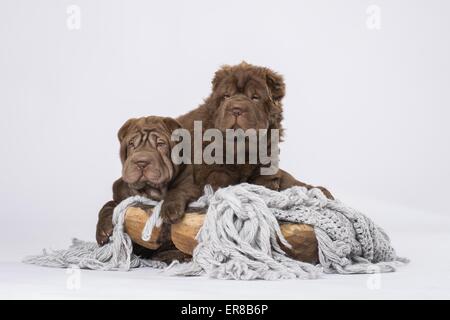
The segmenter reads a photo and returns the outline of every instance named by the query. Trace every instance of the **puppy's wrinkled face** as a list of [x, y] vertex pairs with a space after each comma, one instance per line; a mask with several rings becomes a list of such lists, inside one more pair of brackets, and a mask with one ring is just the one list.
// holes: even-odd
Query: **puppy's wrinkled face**
[[211, 98], [214, 102], [215, 107], [214, 114], [214, 126], [222, 131], [226, 129], [258, 129], [281, 128], [281, 100], [284, 95], [284, 83], [282, 78], [267, 68], [256, 67], [246, 63], [242, 63], [233, 67], [225, 66], [217, 72], [213, 81], [213, 91]]
[[153, 116], [128, 120], [119, 131], [118, 135], [121, 146], [120, 152], [122, 164], [122, 179], [133, 189], [142, 193], [145, 193], [155, 200], [161, 199], [167, 190], [168, 185], [176, 175], [179, 169], [171, 160], [171, 154], [172, 142], [170, 138], [172, 131], [180, 127], [176, 121], [170, 118], [156, 117]]

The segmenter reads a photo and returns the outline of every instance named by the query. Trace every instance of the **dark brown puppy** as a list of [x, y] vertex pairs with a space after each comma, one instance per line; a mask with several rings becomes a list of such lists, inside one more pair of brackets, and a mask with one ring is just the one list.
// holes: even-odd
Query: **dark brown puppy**
[[[270, 129], [279, 129], [280, 139], [283, 135], [282, 120], [282, 100], [285, 94], [285, 84], [282, 76], [267, 68], [254, 66], [244, 62], [234, 66], [225, 66], [216, 72], [212, 82], [212, 92], [202, 105], [190, 112], [177, 118], [183, 127], [193, 131], [194, 121], [202, 121], [203, 130], [215, 128], [223, 132], [227, 129], [268, 129], [269, 138], [270, 142]], [[211, 184], [215, 189], [238, 183], [245, 182], [263, 185], [274, 190], [280, 190], [295, 186], [304, 186], [311, 189], [312, 186], [299, 181], [286, 172], [280, 169], [275, 175], [261, 175], [262, 164], [257, 164], [250, 164], [196, 165], [194, 171], [195, 181], [200, 185]], [[333, 198], [330, 192], [323, 187], [319, 187], [329, 198]]]
[[171, 118], [152, 116], [128, 120], [121, 128], [118, 133], [120, 144], [120, 156], [122, 164], [122, 177], [113, 183], [113, 200], [106, 203], [100, 211], [96, 234], [96, 241], [101, 245], [106, 243], [113, 231], [112, 218], [113, 210], [118, 203], [130, 196], [137, 195], [142, 195], [157, 201], [164, 199], [161, 209], [161, 216], [164, 222], [169, 223], [177, 222], [183, 215], [188, 203], [198, 198], [201, 194], [201, 190], [193, 183], [192, 166], [183, 164], [175, 165], [171, 160], [171, 150], [174, 144], [171, 140], [172, 131], [181, 127], [179, 123]]

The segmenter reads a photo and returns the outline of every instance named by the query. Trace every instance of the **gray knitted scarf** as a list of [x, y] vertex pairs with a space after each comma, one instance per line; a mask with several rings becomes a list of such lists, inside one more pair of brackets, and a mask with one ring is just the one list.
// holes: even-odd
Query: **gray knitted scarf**
[[[192, 261], [187, 263], [174, 262], [168, 268], [164, 263], [140, 258], [132, 253], [132, 241], [123, 229], [124, 219], [127, 208], [140, 203], [155, 206], [153, 213], [147, 222], [142, 233], [142, 239], [150, 239], [152, 228], [161, 224], [159, 213], [161, 204], [139, 196], [127, 198], [115, 208], [113, 216], [114, 230], [109, 243], [101, 247], [94, 243], [74, 239], [71, 247], [66, 250], [45, 251], [40, 255], [28, 257], [23, 262], [52, 267], [64, 267], [77, 266], [81, 268], [107, 270], [127, 270], [138, 267], [164, 268], [164, 272], [171, 275], [206, 275], [213, 278], [246, 280], [257, 279], [273, 280], [298, 278], [303, 279], [318, 278], [322, 272], [344, 274], [386, 272], [394, 272], [397, 266], [405, 264], [408, 260], [397, 256], [386, 233], [371, 220], [361, 213], [343, 204], [339, 201], [327, 199], [319, 189], [308, 189], [301, 187], [295, 187], [279, 192], [270, 190], [264, 187], [250, 184], [241, 184], [220, 189], [214, 193], [210, 187], [205, 188], [205, 194], [197, 201], [190, 204], [191, 208], [208, 208], [204, 223], [197, 236], [198, 244], [194, 251]], [[281, 232], [278, 221], [283, 221], [313, 225], [318, 242], [320, 265], [314, 265], [291, 259], [280, 248], [277, 239], [286, 246], [290, 247]]]

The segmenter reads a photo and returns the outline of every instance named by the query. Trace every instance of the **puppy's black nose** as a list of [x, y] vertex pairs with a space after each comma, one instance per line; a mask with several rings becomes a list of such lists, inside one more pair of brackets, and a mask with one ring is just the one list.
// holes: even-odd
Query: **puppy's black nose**
[[233, 115], [237, 117], [242, 115], [243, 112], [242, 109], [235, 107], [231, 110], [231, 111]]
[[134, 163], [141, 169], [143, 169], [149, 165], [150, 161], [138, 161]]

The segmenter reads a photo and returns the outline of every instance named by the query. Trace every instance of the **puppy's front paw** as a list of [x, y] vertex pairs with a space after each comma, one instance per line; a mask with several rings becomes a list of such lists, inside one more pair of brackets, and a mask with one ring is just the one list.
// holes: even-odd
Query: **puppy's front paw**
[[164, 223], [173, 224], [179, 222], [184, 215], [186, 206], [185, 202], [181, 201], [164, 201], [161, 208], [160, 216], [162, 219]]
[[109, 219], [105, 218], [98, 221], [96, 232], [96, 240], [98, 244], [98, 245], [102, 246], [109, 242], [109, 238], [112, 234], [114, 226], [113, 225], [111, 217], [109, 217]]
[[320, 189], [325, 196], [327, 198], [331, 200], [334, 200], [334, 198], [330, 191], [323, 187], [319, 186], [315, 188], [317, 188]]
[[174, 261], [176, 260], [182, 263], [186, 262], [190, 262], [192, 260], [192, 256], [186, 254], [176, 249], [170, 249], [172, 250], [160, 251], [155, 253], [151, 258], [154, 260], [160, 261], [165, 263], [169, 265]]

